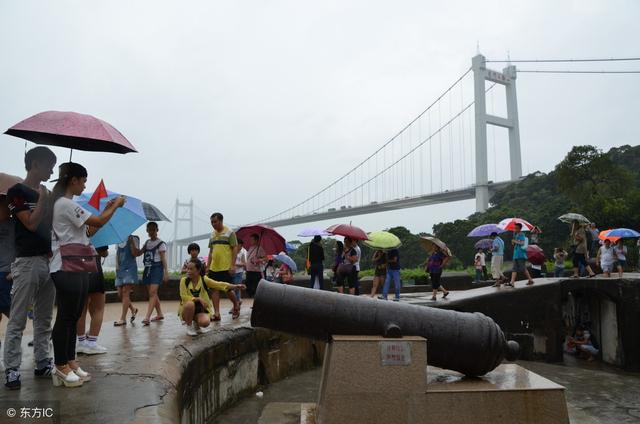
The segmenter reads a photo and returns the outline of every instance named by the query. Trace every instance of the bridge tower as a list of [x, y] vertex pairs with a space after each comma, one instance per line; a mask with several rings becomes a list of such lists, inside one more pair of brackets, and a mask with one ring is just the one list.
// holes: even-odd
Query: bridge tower
[[[189, 224], [189, 237], [193, 237], [194, 233], [194, 204], [192, 199], [188, 202], [181, 202], [176, 198], [174, 221], [174, 228], [173, 241], [169, 243], [168, 248], [169, 255], [168, 262], [170, 268], [179, 267], [180, 265], [181, 254], [180, 250], [182, 246], [174, 241], [178, 239], [179, 222], [185, 222]], [[185, 212], [187, 216], [184, 218]]]
[[[489, 190], [488, 171], [487, 126], [489, 124], [508, 129], [510, 158], [510, 170], [511, 180], [518, 180], [522, 175], [520, 140], [516, 90], [516, 67], [512, 65], [505, 67], [502, 72], [486, 69], [486, 58], [479, 54], [472, 58], [472, 69], [474, 73], [475, 123], [476, 171], [475, 189], [476, 193], [476, 212], [483, 212], [488, 208], [490, 195]], [[505, 86], [506, 94], [507, 118], [486, 114], [486, 94], [485, 81], [490, 81]]]

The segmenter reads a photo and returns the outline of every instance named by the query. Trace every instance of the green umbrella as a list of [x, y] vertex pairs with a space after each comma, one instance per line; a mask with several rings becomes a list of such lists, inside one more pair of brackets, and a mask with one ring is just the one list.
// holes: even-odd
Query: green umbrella
[[574, 223], [572, 222], [577, 221], [580, 223], [587, 224], [591, 222], [589, 219], [582, 215], [577, 213], [567, 213], [557, 218], [561, 221], [565, 223]]
[[369, 240], [363, 241], [363, 244], [371, 248], [376, 249], [381, 249], [385, 250], [397, 248], [402, 244], [399, 238], [393, 234], [389, 232], [385, 231], [377, 231], [368, 233]]

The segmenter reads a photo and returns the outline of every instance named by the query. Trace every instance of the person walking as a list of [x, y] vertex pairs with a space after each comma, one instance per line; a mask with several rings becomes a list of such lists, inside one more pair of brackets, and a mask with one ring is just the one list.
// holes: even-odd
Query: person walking
[[[108, 245], [95, 248], [98, 255], [95, 259], [97, 271], [90, 274], [88, 286], [88, 294], [80, 318], [77, 323], [76, 331], [77, 335], [76, 352], [89, 355], [96, 354], [103, 354], [107, 352], [106, 348], [98, 344], [98, 339], [103, 321], [106, 297], [105, 294], [105, 282], [102, 265], [102, 258], [108, 257]], [[86, 328], [86, 321], [87, 311], [90, 316], [89, 332], [85, 334]]]
[[503, 262], [504, 256], [504, 242], [501, 237], [498, 236], [497, 232], [491, 232], [492, 246], [491, 269], [492, 277], [495, 281], [494, 287], [500, 287], [505, 280], [506, 279], [502, 271]]
[[611, 276], [616, 260], [616, 255], [614, 247], [611, 245], [611, 241], [609, 239], [605, 239], [603, 245], [599, 249], [597, 254], [596, 259], [600, 266], [604, 274], [607, 278]]
[[334, 248], [334, 262], [332, 268], [333, 275], [332, 278], [332, 282], [337, 288], [338, 280], [338, 270], [339, 266], [342, 262], [342, 258], [344, 250], [344, 245], [342, 241], [336, 240], [336, 244]]
[[354, 264], [354, 272], [352, 278], [354, 279], [353, 283], [355, 287], [354, 294], [359, 297], [360, 293], [359, 276], [360, 269], [360, 264], [362, 253], [360, 246], [358, 244], [357, 240], [350, 240], [353, 249], [355, 250], [357, 258]]
[[375, 298], [377, 290], [379, 286], [384, 284], [387, 272], [387, 255], [385, 251], [381, 250], [376, 250], [373, 255], [372, 262], [375, 268], [374, 271], [374, 275], [372, 285], [372, 289], [370, 297]]
[[254, 297], [256, 291], [259, 283], [262, 277], [262, 267], [266, 259], [266, 255], [263, 249], [259, 244], [259, 236], [256, 232], [249, 236], [249, 247], [247, 251], [246, 272], [246, 292], [249, 297]]
[[584, 267], [588, 273], [590, 278], [596, 276], [587, 262], [588, 250], [587, 240], [584, 227], [577, 221], [574, 221], [572, 227], [572, 239], [574, 248], [573, 259], [573, 274], [572, 278], [579, 278], [580, 267]]
[[[244, 247], [244, 243], [242, 239], [238, 239], [238, 252], [236, 257], [235, 266], [235, 273], [233, 277], [233, 284], [238, 285], [242, 284], [245, 278], [245, 274], [247, 263], [247, 251]], [[237, 287], [234, 291], [235, 296], [238, 302], [239, 308], [240, 308], [242, 304], [241, 295], [241, 290]], [[233, 310], [229, 310], [229, 314], [233, 314]]]
[[513, 268], [510, 282], [506, 284], [513, 288], [518, 272], [523, 272], [526, 276], [528, 280], [527, 285], [531, 285], [535, 283], [526, 267], [526, 262], [528, 258], [526, 251], [528, 242], [526, 237], [522, 231], [522, 224], [516, 222], [513, 237], [511, 242], [514, 247], [513, 260]]
[[483, 264], [485, 255], [482, 249], [478, 248], [474, 258], [475, 279], [474, 281], [475, 283], [479, 283], [483, 278]]
[[[140, 250], [135, 253], [138, 255], [143, 255], [143, 261], [144, 267], [142, 283], [147, 286], [148, 296], [148, 305], [145, 317], [142, 321], [143, 326], [149, 326], [151, 322], [156, 322], [164, 319], [158, 294], [159, 287], [162, 283], [166, 283], [169, 278], [169, 274], [166, 255], [167, 249], [166, 243], [158, 237], [158, 224], [152, 221], [147, 223], [146, 230], [149, 237]], [[154, 308], [156, 311], [156, 316], [151, 318]]]
[[355, 295], [355, 281], [357, 278], [357, 273], [355, 268], [355, 264], [357, 260], [357, 252], [353, 246], [351, 238], [345, 237], [344, 248], [340, 260], [341, 261], [337, 268], [337, 277], [336, 281], [338, 286], [339, 293], [344, 293], [344, 289], [348, 287], [349, 294]]
[[53, 240], [50, 267], [51, 277], [56, 288], [57, 310], [56, 318], [52, 333], [52, 340], [54, 348], [54, 366], [52, 377], [54, 386], [76, 387], [91, 379], [91, 375], [80, 368], [76, 355], [76, 335], [77, 325], [86, 301], [90, 277], [88, 267], [84, 261], [76, 258], [93, 258], [93, 272], [95, 272], [95, 250], [91, 245], [88, 235], [91, 227], [100, 228], [110, 220], [117, 208], [122, 207], [125, 202], [124, 197], [117, 197], [108, 202], [104, 210], [99, 216], [93, 215], [72, 200], [74, 196], [80, 196], [86, 187], [87, 171], [82, 165], [70, 162], [60, 165], [58, 180], [52, 192], [52, 234]]
[[387, 300], [389, 290], [392, 279], [395, 287], [395, 294], [394, 301], [399, 301], [400, 299], [401, 282], [400, 273], [400, 257], [398, 249], [391, 249], [387, 254], [387, 271], [382, 294], [381, 299]]
[[554, 277], [558, 278], [559, 277], [563, 277], [565, 264], [566, 259], [568, 255], [566, 251], [560, 247], [556, 247], [554, 251]]
[[616, 260], [615, 266], [616, 266], [618, 272], [619, 278], [622, 278], [627, 259], [627, 253], [628, 251], [622, 238], [615, 243], [614, 249], [614, 253]]
[[240, 309], [239, 302], [236, 298], [234, 292], [245, 288], [244, 284], [232, 284], [215, 281], [203, 275], [204, 265], [198, 258], [189, 260], [186, 276], [182, 277], [180, 281], [180, 305], [178, 310], [178, 314], [181, 319], [187, 326], [187, 334], [191, 336], [208, 332], [212, 313], [212, 304], [207, 289], [226, 292], [233, 305], [232, 314], [232, 318], [235, 319], [239, 317]]
[[449, 291], [441, 284], [441, 277], [443, 270], [450, 258], [439, 246], [435, 245], [434, 250], [429, 257], [427, 263], [426, 270], [429, 275], [432, 286], [432, 296], [431, 300], [435, 301], [438, 290], [439, 291], [443, 292], [443, 299], [449, 295]]
[[27, 174], [23, 182], [12, 186], [7, 192], [7, 200], [14, 224], [14, 236], [15, 258], [11, 265], [12, 282], [10, 311], [5, 335], [3, 360], [5, 369], [5, 387], [9, 389], [21, 389], [20, 370], [22, 355], [21, 342], [26, 323], [28, 310], [32, 305], [34, 313], [33, 325], [34, 331], [34, 356], [35, 362], [34, 377], [39, 378], [50, 378], [53, 367], [50, 356], [49, 347], [55, 290], [49, 271], [49, 256], [51, 252], [51, 209], [48, 190], [41, 184], [49, 180], [56, 162], [55, 154], [47, 147], [39, 146], [30, 150], [25, 154], [24, 161]]
[[138, 310], [133, 304], [130, 299], [130, 294], [133, 290], [133, 288], [138, 282], [138, 270], [136, 256], [140, 251], [139, 246], [140, 242], [138, 236], [130, 235], [126, 241], [117, 245], [116, 256], [116, 273], [115, 286], [122, 303], [120, 320], [114, 322], [114, 326], [122, 326], [126, 325], [127, 314], [130, 309], [131, 315], [130, 321], [132, 325], [135, 320]]
[[315, 235], [309, 246], [308, 255], [308, 259], [310, 263], [309, 272], [310, 276], [309, 287], [312, 289], [322, 289], [324, 285], [324, 261], [325, 259], [321, 236]]
[[597, 227], [595, 223], [590, 223], [588, 227], [588, 231], [591, 236], [591, 243], [588, 247], [589, 252], [592, 256], [596, 255], [601, 245], [601, 240], [600, 242], [599, 235], [600, 231]]
[[[210, 279], [221, 282], [232, 283], [235, 272], [235, 266], [237, 254], [239, 250], [236, 234], [223, 223], [224, 218], [221, 213], [216, 212], [211, 215], [210, 220], [213, 230], [212, 234], [209, 240], [209, 270], [207, 274]], [[214, 290], [209, 293], [212, 300], [215, 313], [213, 319], [215, 321], [220, 321], [220, 296], [218, 291]]]

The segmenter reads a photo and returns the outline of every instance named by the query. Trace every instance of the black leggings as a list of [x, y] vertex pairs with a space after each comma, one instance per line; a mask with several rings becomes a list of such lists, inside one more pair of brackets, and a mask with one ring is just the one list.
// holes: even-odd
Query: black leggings
[[90, 278], [89, 273], [82, 273], [59, 271], [51, 274], [56, 290], [57, 308], [57, 313], [55, 323], [53, 327], [52, 336], [54, 351], [54, 361], [56, 365], [64, 365], [71, 361], [76, 359], [76, 326], [83, 310], [88, 293], [88, 287]]
[[259, 283], [262, 277], [262, 273], [255, 271], [247, 271], [245, 280], [246, 284], [246, 292], [249, 297], [254, 297], [256, 291]]

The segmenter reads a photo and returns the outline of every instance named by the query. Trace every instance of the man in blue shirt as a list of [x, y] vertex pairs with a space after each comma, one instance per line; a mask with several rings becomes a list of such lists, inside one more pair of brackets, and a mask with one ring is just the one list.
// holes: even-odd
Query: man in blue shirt
[[513, 261], [513, 268], [510, 283], [505, 283], [513, 288], [518, 272], [524, 272], [528, 280], [527, 285], [532, 285], [534, 282], [526, 267], [526, 262], [528, 258], [526, 251], [528, 242], [526, 237], [522, 232], [522, 224], [518, 223], [515, 226], [515, 230], [513, 235], [512, 244], [514, 246]]
[[391, 249], [387, 254], [387, 273], [384, 285], [383, 290], [382, 296], [378, 297], [381, 299], [387, 300], [388, 293], [390, 288], [391, 281], [394, 280], [395, 290], [395, 294], [394, 301], [399, 301], [400, 299], [401, 280], [400, 279], [400, 268], [399, 253], [398, 249]]
[[492, 276], [495, 281], [494, 287], [499, 287], [503, 283], [506, 278], [502, 272], [502, 268], [504, 255], [504, 241], [498, 236], [497, 232], [493, 232], [491, 235], [492, 240], [493, 238], [492, 247], [491, 270]]

